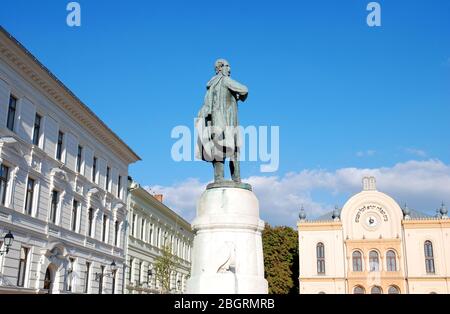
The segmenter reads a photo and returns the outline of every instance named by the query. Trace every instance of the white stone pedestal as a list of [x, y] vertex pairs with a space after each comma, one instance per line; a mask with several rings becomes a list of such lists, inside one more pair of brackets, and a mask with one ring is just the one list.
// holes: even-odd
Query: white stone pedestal
[[187, 294], [268, 294], [268, 284], [264, 277], [264, 268], [261, 233], [264, 228], [264, 223], [259, 217], [259, 203], [253, 192], [245, 189], [230, 187], [208, 189], [204, 192], [198, 203], [197, 216], [193, 223], [193, 228], [196, 232], [193, 247], [191, 276], [187, 282]]

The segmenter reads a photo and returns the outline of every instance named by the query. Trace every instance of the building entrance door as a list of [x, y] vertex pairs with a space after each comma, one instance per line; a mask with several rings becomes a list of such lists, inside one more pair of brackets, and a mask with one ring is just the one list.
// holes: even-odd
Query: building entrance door
[[49, 265], [46, 271], [45, 277], [44, 280], [44, 285], [43, 289], [49, 292], [48, 293], [48, 294], [52, 294], [53, 287], [55, 276], [54, 266], [53, 268], [52, 265]]

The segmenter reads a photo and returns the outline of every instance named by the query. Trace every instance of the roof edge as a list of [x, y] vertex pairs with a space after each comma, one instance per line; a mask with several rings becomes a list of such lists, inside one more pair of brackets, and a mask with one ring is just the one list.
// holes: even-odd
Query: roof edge
[[83, 102], [60, 80], [46, 67], [26, 48], [12, 35], [0, 24], [0, 32], [4, 35], [17, 47], [35, 64], [52, 80], [57, 83], [60, 88], [71, 97], [73, 101], [79, 105], [84, 110], [100, 125], [103, 130], [110, 134], [116, 142], [117, 141], [121, 145], [128, 151], [131, 162], [132, 163], [143, 160], [113, 131]]

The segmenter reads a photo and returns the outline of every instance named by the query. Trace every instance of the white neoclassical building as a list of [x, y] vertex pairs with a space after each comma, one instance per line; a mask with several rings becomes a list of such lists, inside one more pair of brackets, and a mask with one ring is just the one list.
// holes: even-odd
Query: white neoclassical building
[[[18, 42], [0, 27], [0, 252], [0, 293], [16, 292], [23, 293], [122, 293], [124, 283], [127, 205], [127, 188], [128, 166], [139, 160], [138, 156], [82, 102]], [[14, 241], [7, 254], [3, 236], [11, 231]]]
[[435, 217], [430, 216], [407, 208], [406, 206], [402, 209], [393, 198], [377, 190], [375, 178], [369, 177], [363, 179], [363, 191], [350, 198], [341, 210], [337, 209], [313, 221], [306, 220], [306, 213], [302, 209], [298, 226], [299, 240], [300, 294], [316, 294], [320, 293], [333, 294], [418, 294], [431, 293], [446, 294], [450, 293], [450, 221], [446, 207], [442, 205]]
[[171, 275], [170, 285], [171, 293], [184, 293], [186, 288], [186, 280], [190, 276], [192, 244], [194, 236], [190, 224], [164, 204], [162, 195], [153, 195], [136, 183], [130, 178], [129, 185], [128, 208], [129, 234], [127, 248], [127, 264], [128, 268], [126, 280], [126, 293], [137, 294], [154, 294], [161, 293], [162, 289], [155, 272], [155, 262], [162, 253], [163, 246], [168, 244], [174, 257], [175, 267]]

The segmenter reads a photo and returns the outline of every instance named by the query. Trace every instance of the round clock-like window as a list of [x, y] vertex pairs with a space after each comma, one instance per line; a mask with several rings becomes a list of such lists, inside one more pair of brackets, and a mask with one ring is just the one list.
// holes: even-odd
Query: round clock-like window
[[375, 228], [378, 224], [378, 218], [374, 215], [369, 215], [366, 219], [366, 225], [371, 228]]

